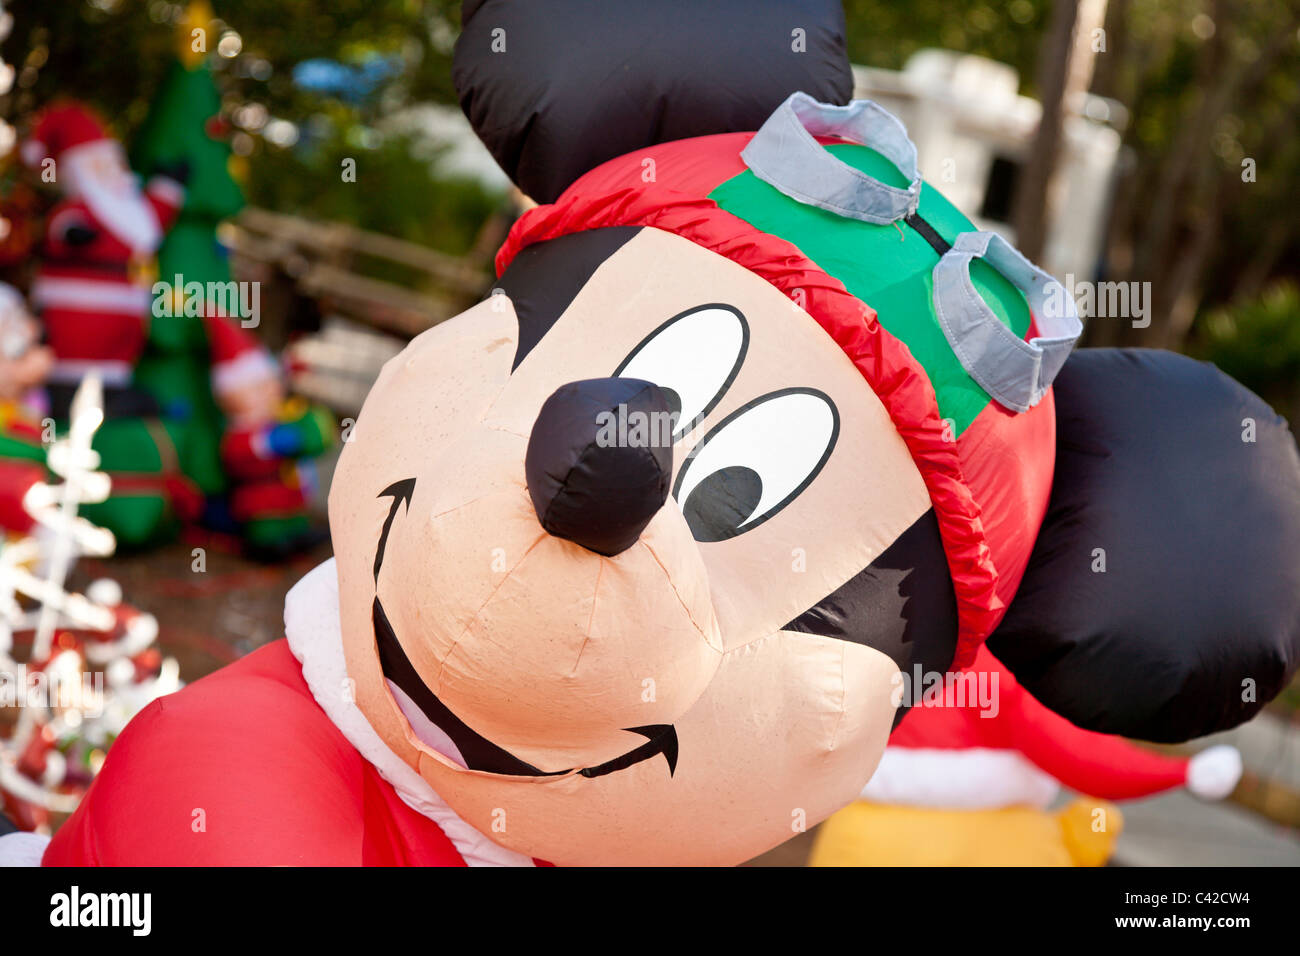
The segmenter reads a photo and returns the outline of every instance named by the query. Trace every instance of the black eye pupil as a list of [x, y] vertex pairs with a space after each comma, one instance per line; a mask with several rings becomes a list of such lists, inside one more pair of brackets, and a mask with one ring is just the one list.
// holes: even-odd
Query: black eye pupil
[[722, 468], [705, 477], [692, 491], [681, 509], [696, 541], [717, 542], [740, 534], [740, 525], [752, 516], [761, 499], [762, 491], [762, 479], [756, 471], [741, 464]]

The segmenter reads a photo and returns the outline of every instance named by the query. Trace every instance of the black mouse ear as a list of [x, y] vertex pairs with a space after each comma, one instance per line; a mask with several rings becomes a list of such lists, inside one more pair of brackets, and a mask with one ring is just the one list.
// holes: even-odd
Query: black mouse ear
[[1247, 719], [1286, 685], [1300, 661], [1300, 457], [1287, 424], [1256, 396], [1211, 366], [1163, 351], [1094, 349], [1075, 352], [1054, 382], [1058, 457], [1048, 512], [1018, 593], [988, 645], [1037, 699], [1083, 728], [1157, 741], [1179, 741], [1230, 727]]
[[800, 90], [825, 103], [844, 104], [852, 97], [853, 78], [844, 43], [844, 18], [839, 0], [790, 0], [756, 3], [752, 0], [548, 0], [544, 3], [481, 0], [464, 4], [462, 32], [454, 50], [453, 77], [463, 111], [500, 166], [527, 195], [540, 202], [551, 202], [579, 176], [607, 160], [658, 143], [707, 134], [755, 131], [790, 94]]

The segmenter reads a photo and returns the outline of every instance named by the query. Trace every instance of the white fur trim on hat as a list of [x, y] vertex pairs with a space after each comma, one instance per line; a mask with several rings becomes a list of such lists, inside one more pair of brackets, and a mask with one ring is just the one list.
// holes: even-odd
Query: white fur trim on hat
[[1016, 751], [988, 748], [942, 749], [887, 746], [875, 772], [862, 792], [862, 798], [878, 803], [933, 808], [971, 810], [1027, 805], [1042, 808], [1051, 803], [1061, 789], [1058, 782]]
[[233, 391], [252, 383], [278, 377], [281, 371], [279, 366], [265, 350], [258, 348], [248, 350], [229, 360], [218, 362], [213, 366], [211, 374], [213, 390], [219, 394]]

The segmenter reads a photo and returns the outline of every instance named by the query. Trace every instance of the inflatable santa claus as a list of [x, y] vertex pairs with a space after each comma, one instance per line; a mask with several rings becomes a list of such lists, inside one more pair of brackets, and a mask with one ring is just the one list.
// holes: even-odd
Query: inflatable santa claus
[[105, 387], [108, 416], [146, 412], [150, 403], [129, 390], [132, 371], [143, 350], [152, 302], [148, 273], [164, 233], [184, 203], [184, 168], [158, 170], [142, 191], [119, 142], [109, 136], [99, 118], [79, 103], [67, 102], [45, 110], [22, 148], [23, 159], [47, 181], [57, 183], [66, 197], [49, 211], [41, 261], [30, 292], [56, 359], [48, 381], [56, 416], [61, 418], [74, 388], [91, 368], [99, 372]]

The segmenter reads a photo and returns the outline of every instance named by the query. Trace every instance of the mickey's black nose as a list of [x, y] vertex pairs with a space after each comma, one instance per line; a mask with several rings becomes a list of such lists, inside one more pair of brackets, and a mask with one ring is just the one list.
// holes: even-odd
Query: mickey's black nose
[[596, 553], [612, 557], [631, 546], [667, 498], [672, 470], [672, 437], [676, 419], [661, 388], [647, 381], [627, 378], [608, 378], [572, 382], [561, 387], [545, 401], [531, 431], [525, 462], [528, 490], [543, 528], [552, 535], [571, 540]]

